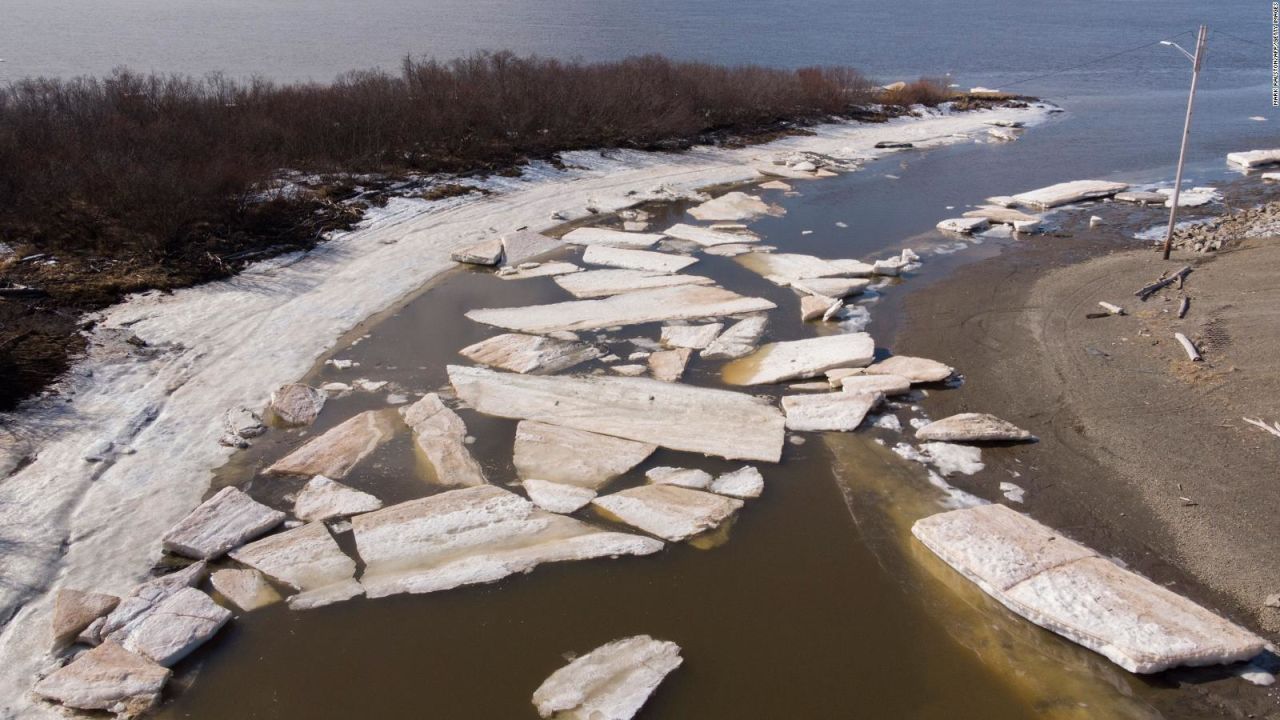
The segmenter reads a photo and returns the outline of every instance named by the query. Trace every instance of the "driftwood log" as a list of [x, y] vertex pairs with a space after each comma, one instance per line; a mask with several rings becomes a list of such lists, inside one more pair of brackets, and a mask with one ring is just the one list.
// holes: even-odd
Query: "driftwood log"
[[1203, 361], [1202, 356], [1190, 339], [1181, 333], [1175, 333], [1174, 336], [1182, 346], [1191, 361]]
[[1110, 314], [1113, 315], [1126, 315], [1125, 310], [1120, 306], [1109, 303], [1101, 300], [1098, 304]]
[[1177, 315], [1179, 319], [1185, 318], [1190, 306], [1190, 298], [1187, 296], [1183, 296], [1180, 305]]
[[1144, 301], [1157, 291], [1171, 284], [1176, 281], [1181, 282], [1192, 270], [1190, 266], [1185, 266], [1175, 273], [1143, 287], [1134, 294]]

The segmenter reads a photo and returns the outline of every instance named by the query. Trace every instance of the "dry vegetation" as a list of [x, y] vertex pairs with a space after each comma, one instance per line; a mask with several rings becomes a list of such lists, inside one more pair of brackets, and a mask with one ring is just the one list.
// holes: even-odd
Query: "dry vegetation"
[[[0, 267], [0, 282], [39, 286], [48, 296], [34, 299], [0, 299], [0, 372], [8, 378], [36, 374], [42, 383], [62, 368], [43, 352], [28, 358], [23, 348], [50, 347], [49, 337], [67, 337], [78, 311], [100, 307], [138, 289], [175, 287], [227, 275], [248, 259], [312, 244], [327, 230], [349, 224], [359, 212], [342, 202], [352, 188], [339, 179], [317, 192], [271, 193], [281, 168], [311, 173], [373, 173], [388, 177], [427, 172], [494, 172], [565, 150], [620, 147], [674, 149], [696, 142], [761, 139], [793, 126], [859, 113], [859, 107], [880, 100], [874, 87], [853, 69], [841, 68], [770, 69], [677, 62], [653, 55], [606, 63], [585, 63], [487, 52], [449, 62], [406, 59], [398, 74], [375, 71], [351, 73], [330, 84], [278, 84], [267, 81], [144, 75], [120, 71], [108, 78], [30, 79], [0, 89], [0, 239], [20, 257], [44, 253], [58, 264], [10, 261]], [[935, 104], [945, 97], [945, 85], [914, 83], [885, 101]], [[0, 392], [0, 408], [25, 391], [24, 383], [4, 383], [17, 393]]]

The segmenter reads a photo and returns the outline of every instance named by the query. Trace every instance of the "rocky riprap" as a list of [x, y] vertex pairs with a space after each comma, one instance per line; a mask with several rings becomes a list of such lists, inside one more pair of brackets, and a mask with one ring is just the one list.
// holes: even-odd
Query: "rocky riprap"
[[1214, 252], [1247, 238], [1259, 238], [1280, 235], [1280, 202], [1271, 202], [1264, 205], [1221, 216], [1175, 230], [1173, 244], [1176, 248], [1204, 253]]

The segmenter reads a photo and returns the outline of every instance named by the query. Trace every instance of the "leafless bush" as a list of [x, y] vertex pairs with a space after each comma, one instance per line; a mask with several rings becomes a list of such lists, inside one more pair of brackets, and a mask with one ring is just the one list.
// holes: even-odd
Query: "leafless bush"
[[918, 104], [934, 107], [941, 103], [955, 98], [956, 93], [950, 89], [945, 79], [922, 77], [899, 88], [882, 92], [880, 100], [885, 104], [905, 107]]

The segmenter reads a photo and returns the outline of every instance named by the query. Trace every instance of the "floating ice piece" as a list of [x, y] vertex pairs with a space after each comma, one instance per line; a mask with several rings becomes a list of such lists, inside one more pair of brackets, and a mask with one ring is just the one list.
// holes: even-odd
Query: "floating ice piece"
[[149, 580], [136, 586], [127, 597], [123, 598], [116, 608], [106, 615], [100, 623], [92, 622], [79, 639], [92, 644], [108, 640], [119, 642], [124, 640], [133, 627], [144, 620], [165, 600], [179, 590], [197, 585], [205, 576], [207, 565], [203, 560], [174, 573]]
[[701, 490], [707, 489], [711, 484], [713, 479], [711, 475], [705, 471], [700, 469], [680, 468], [663, 466], [650, 469], [645, 474], [646, 479], [650, 484], [665, 485], [672, 485]]
[[522, 269], [508, 266], [500, 269], [496, 275], [500, 278], [506, 280], [517, 280], [544, 277], [551, 277], [565, 275], [579, 272], [583, 269], [571, 262], [548, 262], [539, 264], [535, 267]]
[[1163, 204], [1169, 199], [1166, 195], [1158, 192], [1140, 191], [1127, 191], [1118, 193], [1114, 197], [1115, 201], [1127, 202], [1144, 205], [1151, 204]]
[[754, 385], [774, 383], [792, 379], [815, 377], [832, 368], [865, 366], [870, 363], [874, 355], [874, 342], [867, 333], [851, 333], [767, 344], [748, 357], [742, 358], [726, 365], [723, 371], [724, 382], [733, 385]]
[[986, 205], [963, 213], [963, 218], [982, 218], [993, 224], [1001, 224], [1012, 225], [1017, 222], [1041, 221], [1039, 216], [1025, 213], [1016, 209], [992, 205]]
[[297, 495], [294, 507], [294, 516], [305, 522], [342, 518], [379, 509], [384, 504], [377, 497], [342, 484], [318, 474], [308, 482]]
[[915, 523], [911, 532], [930, 550], [1009, 609], [1035, 623], [1099, 653], [1133, 673], [1152, 673], [1182, 665], [1199, 666], [1243, 661], [1258, 655], [1266, 641], [1176, 594], [1097, 555], [1094, 551], [1003, 505], [989, 504], [932, 515]]
[[1025, 489], [1018, 485], [1011, 482], [1000, 482], [999, 488], [1004, 497], [1011, 502], [1023, 503], [1025, 499]]
[[500, 238], [491, 238], [470, 246], [453, 251], [450, 256], [452, 260], [461, 263], [488, 266], [496, 265], [501, 261], [503, 253], [503, 246]]
[[730, 192], [689, 209], [689, 214], [701, 221], [739, 221], [748, 220], [764, 214], [781, 214], [781, 209], [766, 203], [758, 197], [736, 191]]
[[699, 350], [706, 348], [719, 334], [723, 327], [723, 323], [709, 323], [711, 324], [664, 326], [661, 331], [660, 341], [663, 345], [670, 348], [685, 348]]
[[737, 470], [721, 474], [711, 483], [710, 490], [715, 493], [741, 499], [757, 498], [762, 494], [764, 487], [764, 481], [763, 476], [759, 470], [753, 466], [745, 466]]
[[586, 361], [601, 357], [602, 351], [586, 343], [518, 333], [507, 333], [490, 338], [462, 349], [458, 353], [477, 363], [519, 373], [550, 374], [564, 370]]
[[1049, 208], [1092, 199], [1107, 197], [1123, 191], [1130, 187], [1125, 183], [1093, 180], [1080, 180], [1061, 183], [1012, 196], [1019, 204], [1041, 208]]
[[596, 300], [579, 300], [519, 308], [496, 308], [472, 310], [465, 315], [472, 320], [512, 330], [533, 333], [547, 333], [559, 330], [588, 330], [670, 320], [685, 320], [770, 310], [776, 307], [775, 303], [759, 298], [745, 297], [721, 288], [709, 286], [688, 285], [631, 292]]
[[124, 649], [115, 642], [107, 642], [82, 654], [65, 666], [57, 669], [35, 684], [34, 693], [41, 697], [58, 702], [67, 707], [84, 710], [108, 710], [124, 717], [131, 717], [145, 713], [159, 702], [161, 691], [171, 675], [170, 670], [142, 656]]
[[[1215, 187], [1194, 187], [1180, 191], [1178, 198], [1178, 207], [1199, 207], [1221, 199], [1221, 195]], [[1172, 207], [1173, 188], [1163, 188], [1155, 191], [1166, 198], [1163, 203], [1166, 207]]]
[[773, 180], [759, 184], [760, 189], [771, 190], [790, 191], [794, 188], [787, 183], [780, 180]]
[[612, 247], [601, 245], [594, 245], [587, 248], [583, 256], [583, 263], [601, 265], [624, 269], [653, 272], [674, 273], [698, 262], [697, 258], [674, 254]]
[[946, 476], [958, 473], [966, 475], [972, 475], [980, 471], [985, 467], [981, 459], [981, 448], [942, 442], [926, 442], [920, 446], [919, 451], [922, 461], [934, 466], [941, 475]]
[[954, 373], [954, 369], [940, 362], [925, 358], [895, 355], [870, 365], [863, 372], [868, 375], [894, 375], [906, 378], [913, 383], [943, 382]]
[[514, 463], [518, 477], [583, 487], [596, 491], [613, 478], [626, 472], [642, 462], [656, 450], [657, 445], [629, 440], [525, 419], [517, 425], [514, 446]]
[[823, 297], [832, 300], [836, 300], [861, 293], [870, 285], [870, 280], [863, 278], [812, 278], [794, 280], [790, 282], [791, 287], [802, 292]]
[[507, 265], [517, 266], [525, 262], [540, 258], [559, 250], [564, 246], [561, 241], [532, 231], [524, 230], [502, 236], [503, 257]]
[[853, 260], [826, 260], [810, 255], [783, 253], [764, 253], [754, 252], [737, 257], [736, 262], [764, 277], [774, 276], [787, 280], [788, 284], [792, 281], [819, 278], [846, 277], [869, 277], [873, 272], [873, 266]]
[[283, 386], [272, 393], [270, 400], [270, 408], [276, 417], [285, 423], [292, 425], [309, 425], [316, 419], [327, 399], [327, 393], [303, 384], [291, 383]]
[[709, 277], [637, 270], [617, 269], [602, 269], [556, 277], [555, 282], [575, 297], [584, 299], [605, 297], [642, 290], [691, 285], [711, 285], [715, 282]]
[[63, 588], [58, 591], [54, 604], [52, 623], [53, 644], [55, 649], [68, 645], [93, 622], [105, 616], [117, 607], [121, 599], [113, 595]]
[[806, 322], [820, 318], [835, 304], [841, 301], [817, 295], [807, 295], [801, 298], [800, 308], [802, 322]]
[[675, 449], [736, 459], [778, 462], [784, 437], [783, 419], [779, 411], [765, 400], [741, 393], [669, 383], [643, 378], [590, 377], [582, 378], [529, 376], [501, 373], [475, 368], [448, 366], [448, 375], [459, 397], [482, 414], [543, 422]]
[[615, 373], [627, 377], [638, 377], [645, 374], [648, 366], [639, 364], [625, 364], [623, 365], [615, 365], [608, 368]]
[[1261, 179], [1266, 182], [1280, 182], [1280, 172], [1267, 172], [1261, 174]]
[[648, 366], [654, 378], [664, 382], [677, 382], [682, 376], [694, 350], [687, 348], [679, 348], [655, 352], [648, 357]]
[[406, 423], [412, 428], [418, 447], [423, 451], [435, 472], [436, 482], [442, 485], [481, 485], [487, 482], [482, 469], [466, 447], [467, 430], [464, 422], [456, 413], [444, 405], [437, 394], [432, 393], [423, 397], [420, 401], [401, 410]]
[[682, 663], [679, 646], [672, 642], [656, 640], [645, 634], [611, 642], [577, 658], [551, 675], [533, 694], [533, 702], [542, 718], [608, 720], [631, 720], [666, 676]]
[[171, 667], [209, 639], [231, 618], [231, 612], [215, 603], [209, 596], [199, 590], [188, 587], [178, 591], [159, 604], [153, 612], [131, 629], [122, 645], [124, 649], [138, 654], [166, 667]]
[[399, 593], [429, 593], [466, 585], [493, 582], [516, 573], [528, 572], [542, 563], [627, 555], [647, 555], [662, 549], [663, 543], [638, 535], [606, 531], [569, 517], [540, 510], [531, 501], [495, 486], [482, 486], [451, 491], [395, 505], [353, 518], [352, 523], [357, 549], [366, 566], [360, 581], [369, 597], [376, 598]]
[[254, 569], [222, 569], [211, 574], [210, 579], [212, 587], [221, 595], [243, 611], [248, 612], [282, 601], [282, 597], [267, 581], [263, 573]]
[[[767, 177], [775, 177], [795, 180], [806, 179], [812, 179], [816, 177], [816, 167], [811, 163], [802, 163], [795, 166], [790, 166], [767, 163], [762, 163], [754, 166], [754, 170]], [[762, 189], [770, 189], [761, 184]]]
[[759, 238], [755, 235], [741, 232], [728, 232], [712, 229], [703, 228], [681, 223], [672, 226], [666, 230], [664, 234], [671, 237], [692, 242], [705, 247], [712, 247], [728, 245], [734, 245], [757, 242]]
[[1015, 441], [1034, 441], [1035, 437], [1030, 433], [992, 415], [979, 413], [961, 413], [931, 423], [919, 429], [915, 435], [922, 440], [953, 442]]
[[166, 534], [162, 540], [163, 546], [168, 551], [196, 559], [212, 559], [274, 528], [285, 520], [285, 514], [259, 503], [237, 488], [228, 486], [224, 488], [192, 511]]
[[668, 541], [677, 542], [717, 527], [742, 507], [743, 502], [738, 499], [673, 485], [644, 485], [596, 498], [592, 504], [613, 518]]
[[840, 386], [844, 392], [859, 393], [881, 393], [888, 396], [903, 394], [909, 392], [912, 384], [908, 378], [899, 375], [887, 374], [872, 374], [861, 373], [840, 377]]
[[1246, 169], [1280, 163], [1280, 148], [1274, 149], [1255, 150], [1230, 153], [1226, 156], [1228, 163], [1239, 166]]
[[739, 358], [749, 354], [753, 351], [763, 334], [767, 323], [767, 315], [756, 315], [744, 319], [731, 326], [709, 344], [701, 353], [702, 357], [710, 359], [728, 359]]
[[233, 559], [301, 592], [287, 599], [292, 609], [308, 609], [348, 599], [361, 593], [361, 586], [353, 579], [357, 564], [340, 549], [323, 522], [314, 522], [262, 539], [233, 551], [229, 554]]
[[763, 246], [754, 246], [747, 244], [738, 243], [713, 246], [705, 249], [706, 254], [725, 257], [734, 257], [752, 252], [766, 252]]
[[563, 514], [570, 514], [589, 504], [596, 496], [596, 491], [590, 488], [535, 479], [526, 479], [522, 484], [531, 501], [543, 510]]
[[370, 410], [359, 414], [318, 436], [268, 468], [267, 472], [272, 474], [321, 475], [337, 479], [344, 478], [351, 469], [394, 434], [394, 424], [390, 410], [382, 411]]
[[799, 395], [783, 396], [781, 401], [786, 417], [786, 428], [796, 431], [853, 431], [861, 424], [868, 412], [880, 402], [883, 397], [880, 393], [846, 393], [842, 392], [813, 395]]
[[642, 249], [650, 247], [663, 239], [664, 235], [653, 233], [636, 233], [593, 227], [582, 227], [574, 230], [566, 234], [562, 239], [567, 243], [586, 246], [597, 245], [625, 248]]
[[990, 224], [986, 217], [963, 217], [961, 218], [952, 218], [941, 221], [936, 225], [937, 229], [945, 231], [965, 234], [969, 234], [984, 229]]

